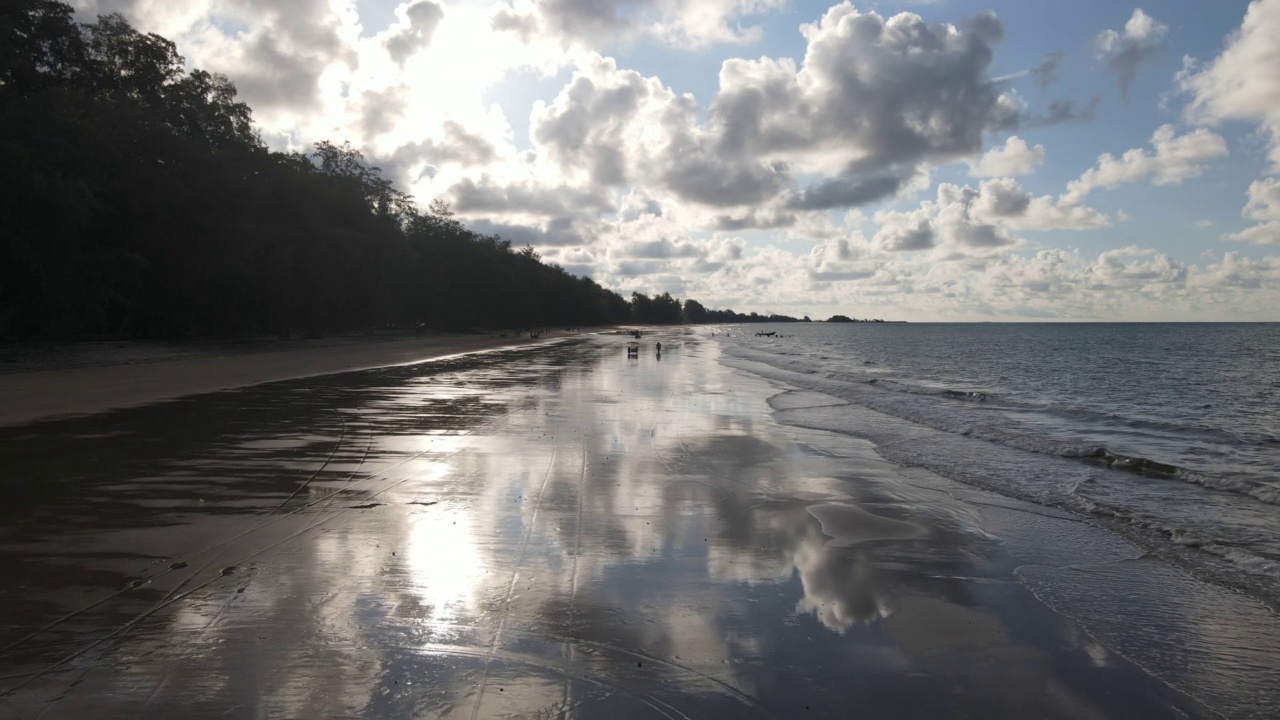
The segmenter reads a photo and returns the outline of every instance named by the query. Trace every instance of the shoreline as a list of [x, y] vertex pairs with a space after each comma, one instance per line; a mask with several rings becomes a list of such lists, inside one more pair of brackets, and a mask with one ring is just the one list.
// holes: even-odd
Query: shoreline
[[598, 327], [576, 332], [550, 331], [537, 340], [491, 334], [374, 337], [345, 337], [314, 341], [268, 341], [239, 345], [150, 345], [142, 343], [103, 343], [89, 352], [83, 344], [50, 363], [32, 363], [0, 370], [0, 426], [20, 425], [137, 406], [183, 397], [279, 381], [432, 360], [451, 355], [523, 346], [599, 331]]

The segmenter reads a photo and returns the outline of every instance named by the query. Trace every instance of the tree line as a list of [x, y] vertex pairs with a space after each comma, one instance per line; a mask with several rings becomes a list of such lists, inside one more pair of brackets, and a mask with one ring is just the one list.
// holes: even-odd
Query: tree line
[[159, 35], [137, 32], [119, 15], [101, 16], [96, 23], [78, 24], [70, 7], [54, 0], [7, 0], [0, 11], [0, 339], [17, 340], [54, 337], [220, 337], [269, 333], [309, 335], [390, 327], [449, 329], [648, 323], [781, 321], [793, 318], [708, 310], [696, 301], [633, 293], [629, 300], [585, 277], [577, 277], [500, 237], [470, 231], [439, 201], [422, 211], [350, 145], [318, 141], [308, 153], [271, 151], [263, 144], [230, 79], [197, 69], [188, 71], [173, 42]]

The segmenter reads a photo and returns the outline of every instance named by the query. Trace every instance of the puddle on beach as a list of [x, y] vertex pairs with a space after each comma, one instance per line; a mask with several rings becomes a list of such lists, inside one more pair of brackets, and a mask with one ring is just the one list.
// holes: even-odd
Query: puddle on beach
[[623, 338], [605, 337], [392, 368], [278, 383], [82, 418], [0, 430], [0, 463], [9, 491], [0, 537], [0, 717], [489, 717], [843, 717], [851, 707], [870, 717], [1201, 717], [1206, 708], [1155, 680], [1040, 603], [1014, 576], [1016, 564], [969, 504], [912, 485], [858, 440], [777, 425], [765, 400], [778, 389], [719, 365], [716, 345], [686, 333], [660, 335], [664, 351], [628, 359]]

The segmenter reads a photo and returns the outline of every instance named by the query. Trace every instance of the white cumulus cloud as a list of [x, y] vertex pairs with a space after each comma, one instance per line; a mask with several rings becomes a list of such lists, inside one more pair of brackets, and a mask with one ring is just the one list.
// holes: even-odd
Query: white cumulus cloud
[[1205, 163], [1226, 156], [1228, 149], [1225, 140], [1213, 131], [1201, 127], [1179, 136], [1172, 125], [1166, 124], [1156, 130], [1150, 141], [1152, 147], [1150, 151], [1139, 148], [1131, 149], [1118, 158], [1108, 153], [1100, 156], [1096, 165], [1068, 184], [1067, 191], [1063, 196], [1065, 202], [1078, 203], [1095, 188], [1113, 188], [1122, 184], [1139, 182], [1149, 179], [1157, 185], [1175, 184], [1203, 174]]
[[1280, 169], [1280, 0], [1256, 0], [1249, 5], [1240, 28], [1230, 36], [1223, 52], [1204, 67], [1199, 67], [1191, 60], [1178, 76], [1179, 86], [1193, 98], [1185, 111], [1188, 119], [1194, 122], [1214, 124], [1227, 120], [1255, 121], [1271, 140], [1270, 160], [1275, 168]]
[[1224, 240], [1247, 242], [1258, 244], [1280, 244], [1280, 179], [1272, 177], [1252, 182], [1247, 192], [1248, 200], [1242, 212], [1243, 216], [1261, 222], [1242, 231], [1224, 236]]
[[992, 148], [982, 155], [978, 162], [970, 164], [970, 176], [983, 177], [1019, 176], [1033, 173], [1037, 167], [1044, 162], [1046, 152], [1043, 145], [1029, 147], [1025, 141], [1017, 136], [1010, 136], [1003, 145]]
[[1093, 44], [1097, 56], [1106, 63], [1107, 68], [1118, 75], [1122, 97], [1128, 98], [1130, 88], [1140, 66], [1156, 56], [1161, 49], [1163, 37], [1168, 33], [1168, 27], [1144, 12], [1141, 8], [1136, 8], [1121, 31], [1109, 29], [1103, 31], [1094, 37]]

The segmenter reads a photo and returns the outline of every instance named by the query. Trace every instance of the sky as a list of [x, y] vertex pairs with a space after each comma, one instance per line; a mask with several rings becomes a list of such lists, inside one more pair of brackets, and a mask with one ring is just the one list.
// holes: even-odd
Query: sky
[[440, 198], [472, 229], [534, 246], [543, 258], [625, 294], [666, 292], [717, 308], [824, 318], [832, 314], [916, 321], [1110, 320], [1280, 320], [1280, 0], [1151, 0], [1136, 6], [1104, 0], [893, 0], [834, 4], [796, 0], [274, 0], [73, 0], [82, 21], [120, 12], [137, 28], [172, 38], [190, 65], [230, 76], [271, 148], [304, 151], [317, 140], [349, 141], [424, 207]]

